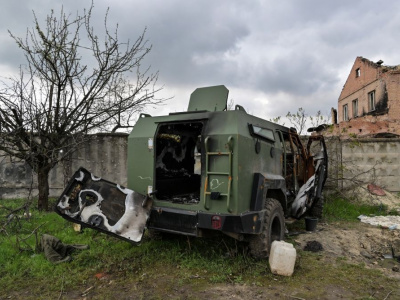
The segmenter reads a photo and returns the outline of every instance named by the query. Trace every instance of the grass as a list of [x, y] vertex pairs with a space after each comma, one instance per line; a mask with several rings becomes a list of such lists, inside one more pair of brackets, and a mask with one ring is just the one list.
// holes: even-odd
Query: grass
[[344, 199], [339, 196], [335, 195], [331, 195], [325, 199], [325, 204], [323, 214], [325, 221], [337, 221], [356, 222], [360, 221], [356, 218], [361, 215], [368, 215], [366, 216], [374, 215], [376, 216], [392, 214], [398, 214], [395, 210], [389, 211], [386, 205], [374, 205], [362, 203], [353, 199]]
[[[58, 298], [61, 290], [76, 291], [75, 297], [80, 297], [82, 292], [93, 285], [102, 288], [102, 293], [97, 295], [98, 299], [106, 299], [119, 293], [135, 293], [139, 298], [162, 299], [182, 288], [190, 288], [193, 298], [201, 298], [198, 293], [207, 289], [211, 286], [223, 284], [242, 285], [262, 291], [275, 288], [286, 293], [296, 290], [296, 296], [301, 298], [324, 297], [327, 286], [350, 286], [355, 295], [361, 295], [365, 298], [372, 293], [373, 286], [383, 286], [382, 293], [396, 289], [398, 282], [389, 279], [377, 271], [367, 269], [362, 265], [353, 265], [343, 260], [331, 262], [320, 255], [299, 250], [294, 276], [290, 277], [273, 276], [270, 272], [266, 261], [257, 261], [247, 255], [246, 245], [227, 237], [221, 237], [212, 239], [190, 238], [181, 236], [163, 237], [163, 239], [152, 239], [146, 235], [141, 245], [135, 246], [101, 233], [88, 229], [80, 233], [74, 231], [71, 224], [54, 213], [41, 213], [33, 208], [30, 220], [21, 218], [19, 223], [14, 222], [7, 227], [7, 233], [0, 233], [0, 299], [8, 297], [31, 299], [51, 299]], [[33, 229], [38, 228], [38, 234], [48, 233], [57, 237], [63, 242], [69, 244], [88, 244], [91, 248], [73, 253], [73, 262], [55, 265], [47, 261], [42, 253], [34, 253], [35, 245], [35, 235], [30, 235]], [[327, 199], [325, 207], [326, 219], [332, 221], [356, 221], [359, 214], [375, 214], [388, 212], [384, 208], [364, 206], [353, 204], [336, 197]], [[21, 201], [0, 200], [0, 205], [17, 207]], [[16, 242], [17, 238], [28, 238], [25, 243], [19, 244], [27, 251], [19, 251]], [[107, 281], [102, 281], [96, 278], [96, 274], [107, 274]], [[0, 206], [0, 223], [7, 211]]]
[[[149, 277], [157, 277], [160, 270], [184, 284], [188, 278], [198, 277], [210, 283], [227, 282], [242, 282], [242, 278], [248, 274], [247, 266], [255, 262], [246, 255], [236, 255], [245, 251], [244, 246], [229, 238], [209, 240], [189, 238], [178, 236], [165, 240], [151, 240], [147, 235], [139, 247], [86, 228], [81, 234], [74, 231], [71, 224], [54, 213], [40, 213], [33, 209], [31, 219], [20, 218], [19, 223], [11, 224], [7, 227], [7, 234], [0, 235], [0, 291], [6, 292], [12, 291], [17, 286], [24, 289], [29, 289], [38, 294], [44, 285], [48, 293], [57, 292], [62, 284], [66, 288], [83, 285], [94, 278], [95, 274], [100, 273], [114, 274], [119, 277], [136, 281], [142, 281]], [[38, 235], [46, 233], [56, 236], [65, 244], [88, 244], [90, 249], [77, 252], [73, 254], [73, 261], [68, 264], [53, 265], [46, 260], [43, 254], [34, 252], [36, 242], [35, 235], [31, 235], [22, 246], [29, 250], [21, 251], [17, 248], [16, 241], [17, 236], [21, 239], [28, 237], [34, 229], [39, 226]], [[10, 202], [11, 206], [17, 206], [14, 202]], [[0, 215], [5, 215], [4, 208]]]

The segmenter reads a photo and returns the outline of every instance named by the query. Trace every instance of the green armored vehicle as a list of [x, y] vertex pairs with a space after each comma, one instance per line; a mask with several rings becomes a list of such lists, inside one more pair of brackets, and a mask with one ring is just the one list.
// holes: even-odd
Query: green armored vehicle
[[[65, 218], [133, 242], [139, 242], [145, 228], [153, 230], [193, 236], [208, 236], [219, 231], [240, 241], [248, 241], [252, 253], [258, 257], [267, 257], [272, 241], [284, 239], [285, 219], [299, 219], [312, 210], [320, 214], [322, 205], [322, 191], [327, 175], [327, 156], [323, 136], [311, 135], [305, 148], [295, 130], [250, 115], [238, 104], [234, 110], [227, 110], [228, 91], [224, 85], [197, 89], [192, 93], [187, 111], [158, 117], [142, 114], [129, 136], [128, 147], [128, 189], [91, 175], [85, 168], [78, 170], [57, 203], [56, 211]], [[310, 153], [316, 149], [315, 155]]]

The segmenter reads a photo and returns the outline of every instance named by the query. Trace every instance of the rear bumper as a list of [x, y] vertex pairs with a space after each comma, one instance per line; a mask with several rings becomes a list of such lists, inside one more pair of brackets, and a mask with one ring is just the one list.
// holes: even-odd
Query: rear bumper
[[243, 213], [239, 215], [223, 214], [200, 212], [196, 212], [170, 208], [153, 207], [151, 211], [148, 223], [148, 228], [153, 229], [181, 234], [195, 236], [199, 236], [200, 235], [199, 231], [204, 229], [213, 230], [230, 233], [243, 234], [257, 234], [261, 232], [264, 215], [264, 211], [252, 211]]

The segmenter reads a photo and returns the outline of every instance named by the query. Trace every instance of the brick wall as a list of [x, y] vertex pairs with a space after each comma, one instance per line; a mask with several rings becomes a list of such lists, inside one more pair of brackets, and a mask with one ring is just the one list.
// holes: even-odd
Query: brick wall
[[[357, 57], [344, 86], [338, 101], [338, 125], [333, 127], [332, 134], [344, 137], [350, 137], [355, 135], [361, 137], [373, 136], [379, 133], [390, 133], [400, 135], [400, 72], [398, 67], [394, 67], [382, 66], [361, 57]], [[371, 92], [375, 92], [375, 110], [371, 111], [368, 94]], [[348, 121], [344, 121], [344, 106], [347, 105], [348, 117]], [[358, 102], [358, 109], [356, 114], [354, 114], [353, 103], [356, 99]], [[357, 76], [356, 69], [360, 70], [359, 76]]]
[[400, 119], [400, 71], [393, 71], [387, 81], [387, 89], [389, 101], [388, 106], [389, 104], [389, 118], [392, 120]]
[[[362, 87], [378, 79], [378, 74], [376, 64], [368, 60], [361, 57], [357, 57], [355, 61], [348, 77], [340, 95], [339, 100], [347, 97]], [[360, 68], [360, 76], [356, 78], [356, 70]]]

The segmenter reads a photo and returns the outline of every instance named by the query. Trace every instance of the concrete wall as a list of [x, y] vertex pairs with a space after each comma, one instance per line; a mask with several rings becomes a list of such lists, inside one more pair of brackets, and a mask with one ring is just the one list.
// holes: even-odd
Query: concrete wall
[[[127, 140], [128, 134], [97, 134], [93, 136], [91, 142], [87, 143], [70, 157], [68, 160], [58, 164], [50, 173], [49, 180], [51, 197], [58, 197], [66, 185], [69, 179], [76, 170], [81, 166], [87, 169], [97, 176], [127, 186]], [[31, 186], [37, 187], [37, 180], [36, 175], [25, 162], [15, 161], [10, 161], [9, 158], [0, 156], [0, 199], [13, 198], [21, 198], [27, 196]], [[38, 193], [37, 188], [32, 192], [35, 197]]]
[[[389, 138], [383, 139], [373, 138], [375, 139], [350, 139], [342, 140], [337, 137], [325, 137], [326, 146], [329, 160], [328, 165], [328, 177], [325, 185], [325, 189], [335, 190], [336, 189], [351, 189], [359, 185], [365, 185], [368, 183], [374, 183], [383, 187], [392, 192], [400, 192], [400, 139]], [[306, 137], [302, 137], [302, 141], [305, 145], [307, 141]]]
[[334, 190], [340, 187], [341, 182], [339, 182], [340, 176], [341, 176], [340, 172], [340, 168], [338, 168], [342, 161], [341, 142], [337, 137], [329, 137], [324, 139], [327, 147], [328, 160], [328, 177], [326, 182], [325, 187], [329, 189]]
[[[341, 146], [343, 173], [343, 178], [353, 178], [353, 180], [363, 182], [371, 182], [375, 181], [378, 185], [385, 187], [388, 191], [396, 192], [400, 191], [400, 139], [361, 139], [359, 140], [349, 140], [341, 141]], [[349, 182], [343, 181], [343, 187], [349, 186]]]
[[[329, 174], [327, 182], [327, 188], [345, 188], [357, 182], [375, 182], [389, 190], [395, 192], [400, 192], [400, 139], [380, 139], [340, 140], [336, 138], [326, 138], [329, 160]], [[97, 176], [127, 186], [127, 134], [96, 134], [91, 142], [86, 144], [73, 155], [69, 160], [59, 164], [50, 172], [50, 195], [57, 198], [64, 188], [67, 182], [74, 172], [81, 166], [87, 169]], [[31, 186], [37, 187], [36, 175], [32, 171], [28, 165], [23, 162], [12, 161], [0, 157], [0, 199], [11, 198], [21, 198], [27, 196]], [[32, 195], [37, 195], [36, 188]]]

